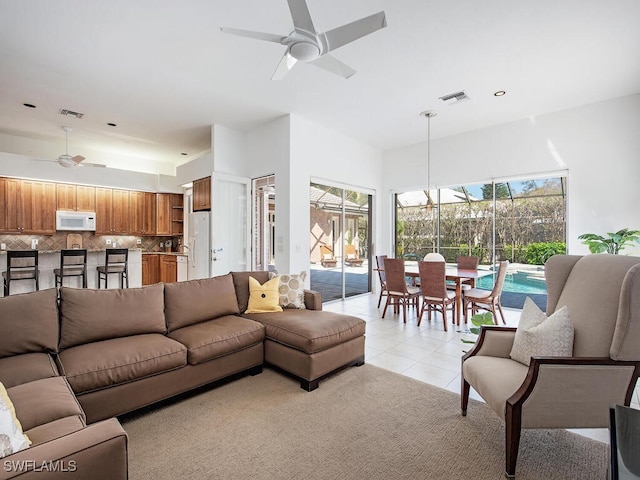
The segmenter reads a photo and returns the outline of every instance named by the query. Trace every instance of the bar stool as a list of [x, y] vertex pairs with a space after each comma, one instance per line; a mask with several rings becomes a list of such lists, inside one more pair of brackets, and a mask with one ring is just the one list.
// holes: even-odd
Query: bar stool
[[120, 288], [124, 288], [124, 283], [126, 280], [126, 288], [129, 288], [128, 275], [128, 249], [124, 248], [112, 248], [106, 250], [105, 266], [97, 266], [98, 276], [98, 288], [100, 288], [101, 281], [104, 277], [105, 283], [105, 288], [108, 288], [108, 278], [109, 274], [119, 274]]
[[39, 290], [38, 250], [25, 250], [23, 251], [7, 251], [7, 270], [2, 273], [4, 289], [4, 297], [9, 296], [10, 292], [10, 285], [12, 281], [27, 280], [35, 280], [35, 291]]
[[63, 278], [66, 277], [82, 277], [82, 288], [87, 288], [87, 249], [61, 249], [60, 268], [54, 269], [55, 282], [55, 286], [62, 286]]

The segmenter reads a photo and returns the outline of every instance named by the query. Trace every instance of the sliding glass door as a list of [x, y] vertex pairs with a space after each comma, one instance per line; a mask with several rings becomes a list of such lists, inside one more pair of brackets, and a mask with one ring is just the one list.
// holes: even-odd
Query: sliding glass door
[[337, 300], [371, 291], [371, 278], [372, 266], [370, 261], [371, 243], [371, 214], [372, 196], [365, 192], [315, 183], [310, 184], [310, 255], [311, 289], [321, 292], [323, 301]]

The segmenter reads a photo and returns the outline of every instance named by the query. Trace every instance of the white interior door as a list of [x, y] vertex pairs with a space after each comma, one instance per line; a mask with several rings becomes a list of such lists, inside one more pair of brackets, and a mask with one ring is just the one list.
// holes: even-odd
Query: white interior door
[[250, 179], [214, 173], [212, 177], [212, 220], [211, 224], [212, 252], [212, 265], [211, 270], [213, 275], [223, 275], [231, 271], [246, 271], [250, 263]]

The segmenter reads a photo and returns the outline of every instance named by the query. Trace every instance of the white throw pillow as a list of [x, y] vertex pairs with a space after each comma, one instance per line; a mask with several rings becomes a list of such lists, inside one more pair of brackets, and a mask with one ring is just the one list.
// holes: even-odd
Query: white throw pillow
[[350, 253], [346, 255], [348, 260], [352, 260], [356, 259], [356, 255], [354, 253]]
[[29, 447], [30, 442], [27, 436], [23, 434], [22, 428], [18, 420], [15, 416], [15, 411], [13, 405], [10, 400], [3, 385], [0, 383], [0, 459]]
[[548, 318], [531, 299], [527, 297], [523, 309], [510, 354], [510, 358], [528, 366], [532, 356], [552, 356], [565, 357], [572, 356], [573, 348], [574, 330], [566, 306], [555, 312]]

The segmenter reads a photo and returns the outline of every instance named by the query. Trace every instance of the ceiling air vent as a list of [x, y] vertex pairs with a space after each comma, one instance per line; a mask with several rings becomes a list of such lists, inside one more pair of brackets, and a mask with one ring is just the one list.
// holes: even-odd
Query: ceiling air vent
[[463, 91], [458, 92], [439, 97], [442, 101], [449, 105], [453, 105], [461, 102], [469, 100], [471, 98]]
[[78, 119], [82, 118], [84, 114], [70, 110], [66, 109], [60, 109], [59, 112], [62, 115], [68, 116], [72, 116], [78, 118]]

